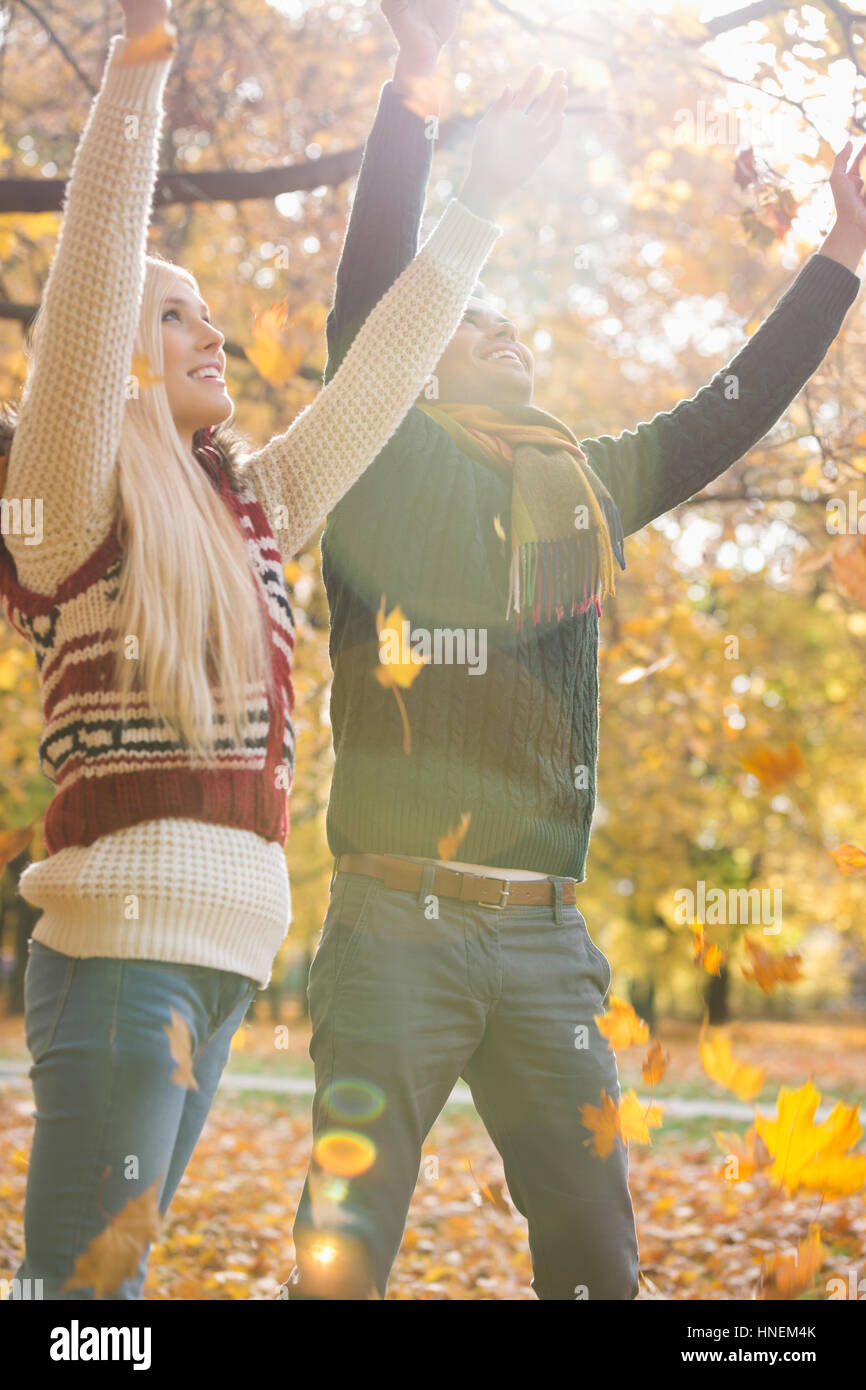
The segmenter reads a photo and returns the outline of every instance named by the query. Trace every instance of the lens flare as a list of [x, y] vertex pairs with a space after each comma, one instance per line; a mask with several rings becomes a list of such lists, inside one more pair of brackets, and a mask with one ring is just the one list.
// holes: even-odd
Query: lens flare
[[376, 1145], [366, 1136], [346, 1130], [335, 1130], [327, 1133], [319, 1138], [314, 1145], [313, 1156], [316, 1162], [326, 1171], [339, 1177], [354, 1177], [366, 1171], [374, 1162], [376, 1155]]
[[381, 1114], [385, 1106], [385, 1093], [378, 1085], [360, 1078], [341, 1078], [331, 1083], [323, 1092], [323, 1104], [328, 1114], [338, 1121], [348, 1124], [361, 1124], [369, 1122]]

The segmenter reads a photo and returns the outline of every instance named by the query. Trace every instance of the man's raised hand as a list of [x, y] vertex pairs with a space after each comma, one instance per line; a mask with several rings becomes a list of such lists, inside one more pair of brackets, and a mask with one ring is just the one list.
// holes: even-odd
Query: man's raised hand
[[535, 96], [544, 68], [536, 67], [515, 96], [508, 85], [477, 126], [470, 171], [460, 195], [460, 201], [480, 215], [494, 221], [500, 203], [528, 180], [560, 140], [564, 124], [564, 112], [568, 97], [564, 70], [555, 71], [544, 91]]
[[407, 94], [414, 90], [412, 81], [429, 77], [435, 70], [441, 50], [455, 33], [463, 0], [382, 0], [381, 8], [399, 45], [400, 51], [395, 70], [394, 84], [398, 91]]

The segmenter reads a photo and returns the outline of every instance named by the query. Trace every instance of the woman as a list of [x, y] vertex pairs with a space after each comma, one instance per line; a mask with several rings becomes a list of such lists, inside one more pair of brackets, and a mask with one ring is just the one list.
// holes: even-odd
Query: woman
[[[566, 92], [558, 75], [535, 104], [506, 92], [479, 126], [469, 178], [412, 264], [370, 315], [339, 374], [290, 428], [241, 463], [236, 442], [213, 432], [233, 411], [223, 377], [223, 336], [211, 323], [191, 274], [145, 254], [165, 89], [175, 38], [165, 0], [121, 0], [127, 32], [112, 39], [105, 73], [74, 160], [61, 235], [33, 336], [34, 352], [3, 485], [12, 532], [0, 546], [0, 590], [6, 615], [37, 652], [45, 723], [40, 764], [58, 788], [44, 821], [48, 857], [24, 874], [20, 891], [44, 913], [34, 932], [26, 982], [26, 1029], [37, 1108], [25, 1213], [26, 1254], [16, 1278], [42, 1281], [42, 1297], [140, 1299], [148, 1246], [193, 1152], [236, 1031], [257, 988], [266, 984], [290, 914], [284, 851], [294, 756], [290, 671], [295, 634], [282, 567], [374, 458], [407, 412], [451, 337], [499, 229], [489, 218], [500, 198], [523, 182], [559, 138]], [[39, 528], [14, 522], [39, 516]]]

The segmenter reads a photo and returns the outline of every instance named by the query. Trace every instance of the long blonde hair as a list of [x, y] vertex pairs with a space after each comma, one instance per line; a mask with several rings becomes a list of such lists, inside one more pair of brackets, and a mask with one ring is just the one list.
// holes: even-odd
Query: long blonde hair
[[[122, 697], [124, 717], [142, 707], [142, 694], [176, 736], [186, 741], [193, 755], [206, 758], [220, 740], [240, 744], [249, 728], [248, 699], [262, 700], [274, 695], [267, 616], [262, 589], [253, 571], [245, 538], [202, 464], [202, 430], [194, 436], [195, 458], [184, 444], [175, 425], [163, 380], [162, 305], [179, 281], [199, 292], [195, 278], [178, 264], [147, 255], [143, 295], [134, 350], [139, 374], [139, 393], [126, 400], [117, 459], [120, 537], [124, 552], [116, 611], [117, 641], [116, 686]], [[230, 478], [241, 441], [224, 428], [213, 439]]]

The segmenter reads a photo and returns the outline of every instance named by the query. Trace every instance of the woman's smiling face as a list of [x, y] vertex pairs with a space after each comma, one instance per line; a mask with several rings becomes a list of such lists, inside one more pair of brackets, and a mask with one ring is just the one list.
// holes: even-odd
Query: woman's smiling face
[[439, 401], [453, 404], [481, 404], [497, 407], [529, 404], [532, 400], [534, 380], [534, 358], [528, 347], [519, 341], [515, 325], [480, 298], [471, 298], [460, 327], [445, 351], [435, 371]]
[[174, 420], [180, 434], [190, 441], [197, 430], [225, 421], [232, 414], [233, 404], [227, 391], [224, 377], [226, 358], [222, 349], [225, 338], [210, 322], [207, 305], [179, 280], [162, 302], [161, 323], [165, 387]]

